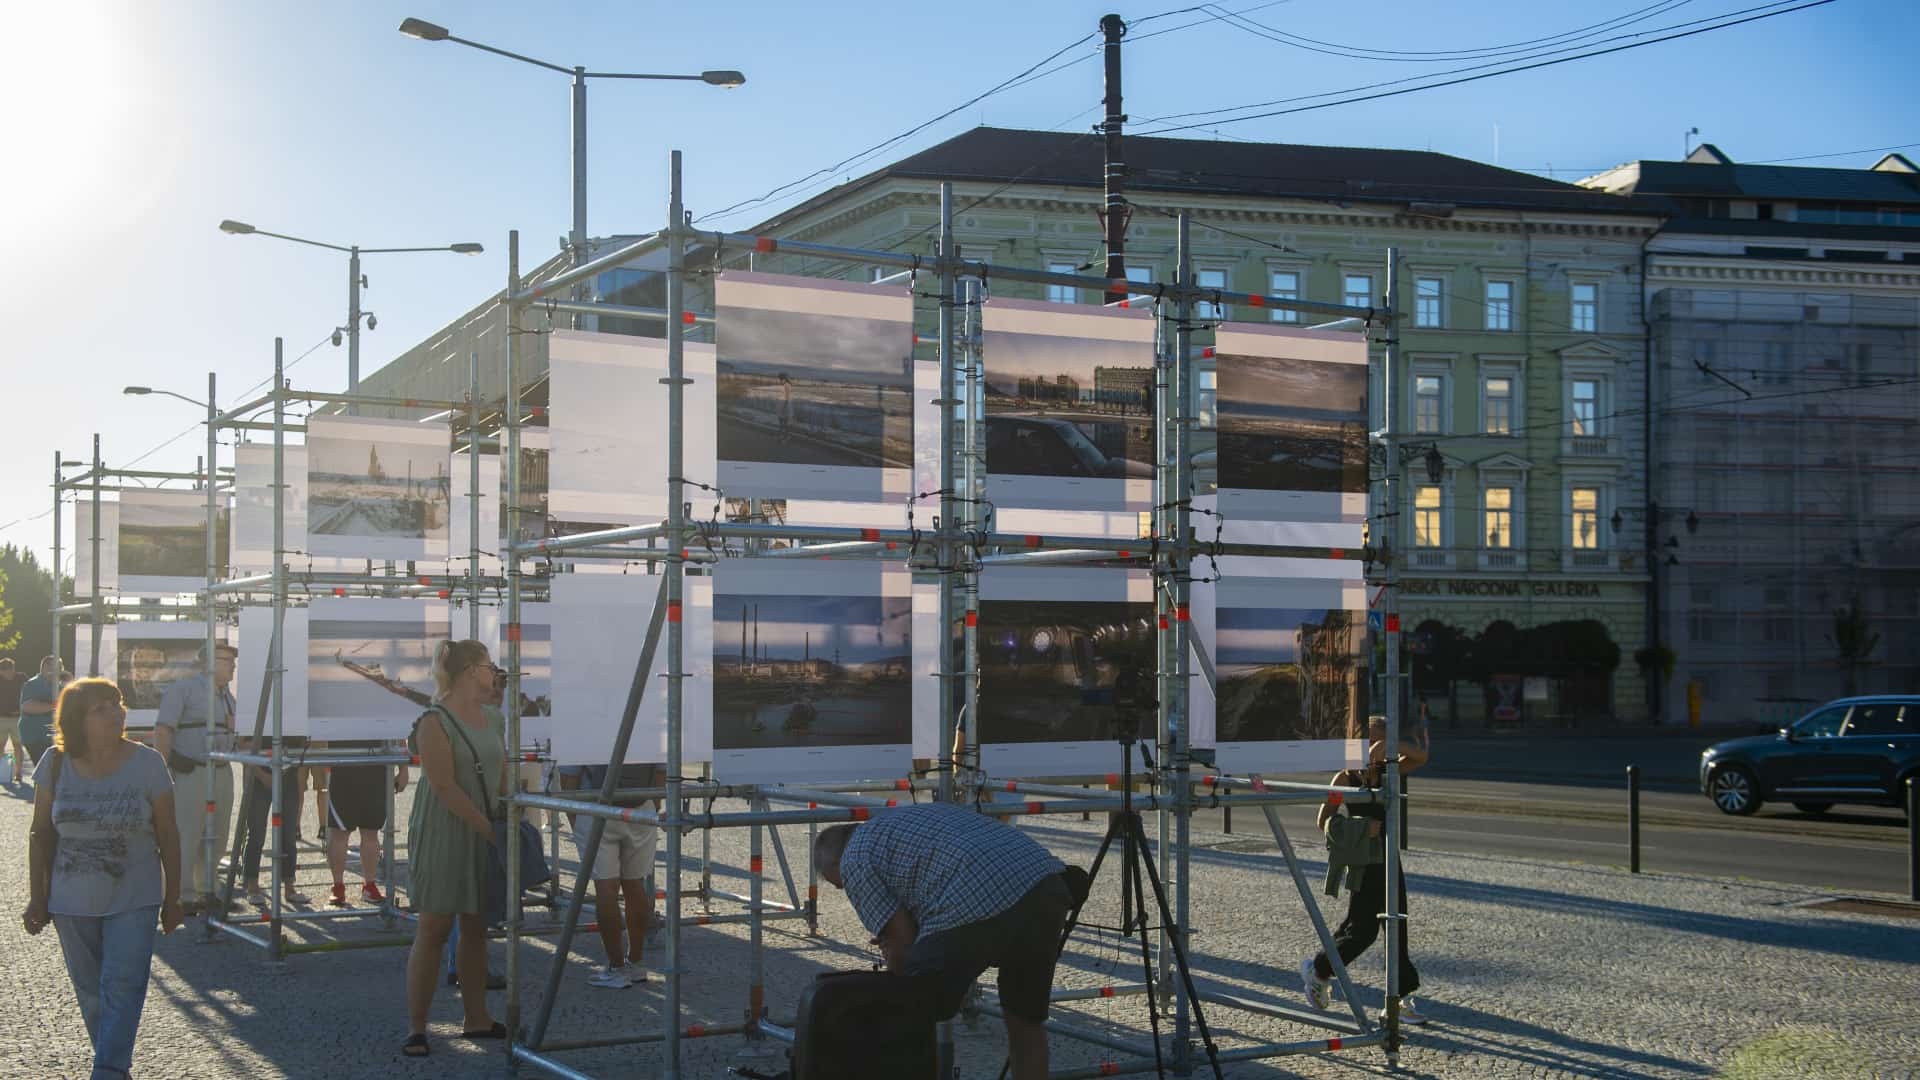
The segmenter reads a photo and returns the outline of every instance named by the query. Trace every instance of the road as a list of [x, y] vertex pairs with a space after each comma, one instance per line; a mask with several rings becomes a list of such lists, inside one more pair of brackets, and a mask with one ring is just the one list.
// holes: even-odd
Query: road
[[[1842, 807], [1822, 816], [1805, 815], [1784, 804], [1767, 804], [1752, 818], [1728, 817], [1712, 806], [1689, 777], [1702, 747], [1729, 733], [1641, 738], [1595, 737], [1528, 738], [1497, 736], [1452, 739], [1436, 734], [1432, 774], [1411, 777], [1409, 836], [1415, 850], [1507, 856], [1617, 867], [1628, 865], [1625, 765], [1632, 761], [1643, 768], [1641, 867], [1647, 871], [1726, 877], [1847, 891], [1907, 894], [1907, 832], [1901, 811], [1870, 807]], [[1289, 807], [1281, 815], [1290, 835], [1316, 843], [1312, 809]], [[1245, 809], [1233, 816], [1234, 837], [1253, 839], [1266, 835], [1261, 814]], [[1225, 823], [1218, 813], [1199, 817], [1197, 828], [1220, 830]]]
[[793, 442], [782, 442], [775, 431], [760, 427], [736, 423], [728, 427], [725, 455], [733, 460], [758, 461], [794, 461], [803, 456], [807, 458], [806, 464], [860, 467], [878, 467], [870, 455], [855, 452], [827, 441], [797, 435]]

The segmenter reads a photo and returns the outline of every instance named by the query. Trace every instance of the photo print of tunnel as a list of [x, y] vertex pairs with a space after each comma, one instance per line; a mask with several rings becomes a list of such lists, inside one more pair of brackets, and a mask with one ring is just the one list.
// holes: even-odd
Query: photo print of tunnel
[[1368, 377], [1364, 335], [1257, 326], [1220, 328], [1215, 349], [1220, 506], [1227, 519], [1358, 524], [1364, 512], [1367, 487]]
[[872, 564], [817, 562], [800, 575], [778, 564], [734, 559], [717, 568], [713, 606], [713, 697], [715, 774], [725, 782], [859, 779], [905, 775], [911, 761], [913, 678], [912, 603], [909, 578], [903, 569]]
[[1079, 510], [1140, 510], [1149, 507], [1154, 456], [1153, 411], [1155, 321], [1147, 310], [1087, 308], [996, 298], [983, 307], [983, 354], [985, 374], [986, 449], [989, 497], [999, 506]]
[[[556, 329], [549, 340], [550, 446], [550, 513], [557, 518], [633, 525], [657, 523], [667, 515], [668, 407], [661, 383], [667, 372], [667, 347], [663, 339]], [[716, 473], [714, 442], [714, 345], [688, 341], [684, 346], [683, 470], [688, 479], [712, 485]], [[688, 497], [697, 501], [702, 492], [689, 487]]]
[[447, 431], [438, 425], [348, 417], [309, 417], [306, 448], [307, 465], [306, 518], [308, 548], [317, 555], [378, 559], [437, 559], [446, 556], [450, 518], [451, 462]]
[[719, 461], [719, 485], [730, 496], [862, 501], [894, 500], [907, 494], [913, 463], [913, 337], [911, 292], [903, 286], [878, 287], [834, 280], [729, 272], [716, 279], [717, 405], [716, 450]]
[[982, 577], [979, 625], [980, 688], [978, 733], [983, 764], [993, 776], [1024, 777], [1104, 774], [1118, 769], [1117, 738], [1128, 729], [1152, 739], [1155, 727], [1155, 643], [1158, 632], [1149, 576], [1142, 572], [1118, 569], [1000, 568]]
[[[117, 522], [119, 591], [131, 594], [175, 593], [203, 589], [206, 579], [207, 503], [202, 491], [122, 491]], [[216, 578], [226, 578], [231, 517], [226, 498], [217, 497], [214, 553]]]
[[1369, 642], [1363, 588], [1358, 581], [1239, 577], [1219, 581], [1213, 614], [1216, 693], [1212, 743], [1219, 768], [1236, 775], [1333, 771], [1355, 761], [1370, 702]]

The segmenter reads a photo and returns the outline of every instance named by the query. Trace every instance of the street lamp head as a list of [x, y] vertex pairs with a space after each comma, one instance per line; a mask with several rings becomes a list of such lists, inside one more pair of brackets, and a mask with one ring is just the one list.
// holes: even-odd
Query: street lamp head
[[219, 229], [223, 232], [236, 235], [252, 234], [256, 231], [253, 225], [229, 219], [225, 219], [219, 225]]
[[450, 245], [449, 250], [455, 253], [466, 254], [481, 254], [484, 249], [482, 244], [475, 242], [463, 242]]
[[735, 70], [710, 70], [701, 72], [701, 79], [708, 84], [730, 89], [743, 85], [746, 80], [744, 74]]
[[449, 37], [449, 31], [444, 27], [417, 18], [407, 17], [398, 27], [400, 33], [425, 41], [441, 41]]
[[147, 395], [152, 393], [151, 387], [143, 386], [127, 386], [123, 388], [123, 394], [136, 396], [143, 395]]

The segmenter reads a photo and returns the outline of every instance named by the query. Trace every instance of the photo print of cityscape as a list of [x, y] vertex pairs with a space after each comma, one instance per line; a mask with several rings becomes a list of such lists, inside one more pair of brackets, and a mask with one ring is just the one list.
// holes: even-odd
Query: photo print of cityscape
[[[317, 420], [311, 423], [307, 445], [308, 478], [307, 527], [309, 536], [421, 541], [436, 537], [444, 540], [448, 525], [450, 491], [449, 454], [443, 437], [427, 443], [416, 439], [380, 437], [375, 425], [348, 425], [338, 421], [324, 426]], [[337, 546], [328, 554], [347, 554]]]
[[1155, 723], [1155, 609], [1151, 601], [983, 600], [980, 605], [979, 634], [980, 651], [979, 740], [985, 743], [1100, 741], [1115, 739], [1122, 725], [1151, 737]]
[[1366, 625], [1363, 613], [1337, 609], [1309, 609], [1220, 607], [1216, 616], [1216, 734], [1220, 743], [1346, 739], [1360, 737], [1367, 708]]
[[912, 692], [911, 598], [907, 597], [725, 594], [714, 596], [713, 675], [714, 747], [718, 750], [808, 746], [905, 744], [911, 742]]
[[1365, 493], [1367, 483], [1367, 369], [1364, 365], [1312, 360], [1222, 354], [1217, 355], [1219, 482], [1221, 488], [1308, 492]]
[[985, 349], [987, 470], [992, 475], [1150, 480], [1154, 454], [1152, 403], [1154, 375], [1150, 345], [1000, 330], [989, 335]]

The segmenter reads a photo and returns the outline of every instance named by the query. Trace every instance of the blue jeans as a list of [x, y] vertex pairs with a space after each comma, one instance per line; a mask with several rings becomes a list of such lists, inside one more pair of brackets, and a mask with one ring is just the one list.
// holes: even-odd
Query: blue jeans
[[121, 1080], [129, 1075], [135, 1040], [148, 989], [151, 961], [158, 925], [158, 907], [143, 907], [104, 917], [55, 915], [53, 919], [62, 947], [68, 972], [93, 1046], [94, 1063], [91, 1080]]

